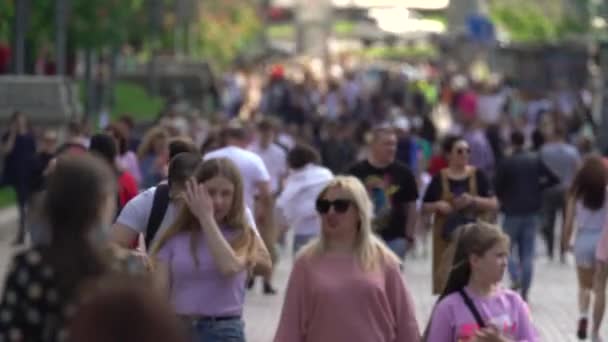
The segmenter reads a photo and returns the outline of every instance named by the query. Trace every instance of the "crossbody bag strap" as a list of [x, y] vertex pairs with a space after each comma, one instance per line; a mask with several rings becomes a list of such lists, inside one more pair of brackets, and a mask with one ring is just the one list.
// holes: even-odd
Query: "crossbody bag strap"
[[480, 328], [484, 328], [487, 326], [486, 325], [479, 312], [471, 299], [465, 291], [464, 289], [460, 289], [459, 292], [465, 304], [473, 315], [477, 323]]

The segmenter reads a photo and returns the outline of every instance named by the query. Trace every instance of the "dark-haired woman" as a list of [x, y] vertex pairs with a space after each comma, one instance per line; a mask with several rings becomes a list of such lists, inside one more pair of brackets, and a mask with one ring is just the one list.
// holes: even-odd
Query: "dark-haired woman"
[[562, 245], [564, 249], [570, 247], [572, 236], [576, 232], [573, 248], [576, 261], [579, 290], [578, 296], [579, 318], [577, 333], [579, 339], [586, 339], [588, 327], [588, 318], [592, 295], [596, 260], [596, 250], [601, 237], [608, 208], [608, 203], [606, 194], [608, 182], [608, 175], [601, 156], [592, 156], [586, 158], [581, 168], [576, 175], [566, 201], [566, 213]]
[[67, 337], [66, 326], [76, 311], [81, 292], [93, 284], [101, 277], [116, 270], [136, 270], [137, 264], [132, 258], [117, 258], [107, 239], [107, 229], [113, 220], [116, 204], [116, 185], [114, 173], [103, 161], [88, 155], [60, 157], [47, 179], [45, 195], [41, 207], [52, 237], [48, 245], [33, 248], [18, 254], [9, 269], [0, 306], [0, 341], [65, 341]]
[[92, 137], [89, 150], [105, 160], [115, 173], [118, 180], [118, 195], [117, 193], [118, 212], [133, 198], [138, 195], [138, 188], [137, 183], [133, 175], [128, 171], [122, 169], [118, 164], [116, 159], [118, 153], [116, 141], [113, 137], [107, 134], [97, 134]]
[[118, 151], [117, 162], [120, 168], [129, 172], [135, 179], [138, 185], [142, 182], [142, 177], [138, 159], [136, 154], [132, 151], [128, 149], [128, 131], [125, 125], [116, 123], [109, 126], [104, 131], [116, 140]]
[[434, 215], [433, 240], [433, 260], [432, 264], [433, 284], [433, 294], [439, 294], [443, 287], [444, 280], [440, 266], [444, 253], [450, 240], [450, 235], [457, 226], [461, 224], [474, 221], [496, 211], [498, 207], [498, 201], [493, 195], [487, 178], [483, 172], [469, 165], [470, 148], [467, 142], [460, 137], [451, 137], [446, 140], [443, 148], [448, 160], [448, 167], [442, 170], [431, 180], [424, 197], [423, 212]]
[[25, 237], [26, 211], [30, 195], [31, 178], [36, 151], [36, 144], [35, 139], [29, 128], [27, 117], [23, 113], [15, 112], [12, 116], [9, 123], [9, 130], [2, 137], [0, 147], [0, 151], [4, 159], [4, 168], [1, 176], [0, 185], [7, 185], [12, 187], [16, 194], [19, 211], [19, 225], [18, 233], [14, 241], [16, 245], [24, 243]]
[[447, 283], [434, 309], [426, 334], [425, 342], [536, 342], [540, 340], [533, 325], [527, 305], [516, 292], [503, 288], [500, 284], [507, 267], [509, 251], [509, 239], [499, 227], [480, 222], [462, 226], [455, 232], [450, 251], [453, 256]]

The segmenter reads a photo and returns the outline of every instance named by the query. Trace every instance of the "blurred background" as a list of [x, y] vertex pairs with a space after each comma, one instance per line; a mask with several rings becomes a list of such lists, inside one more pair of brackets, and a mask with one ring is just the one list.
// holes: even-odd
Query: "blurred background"
[[[405, 76], [409, 82], [442, 78], [446, 75], [463, 73], [474, 82], [484, 82], [498, 78], [534, 99], [549, 91], [587, 88], [593, 95], [593, 117], [600, 126], [608, 120], [602, 120], [603, 84], [601, 70], [608, 59], [603, 58], [608, 4], [602, 0], [194, 0], [0, 0], [0, 123], [5, 124], [15, 110], [25, 111], [34, 125], [65, 127], [69, 121], [80, 120], [92, 131], [102, 128], [123, 114], [130, 114], [142, 132], [171, 107], [208, 119], [225, 116], [226, 103], [234, 101], [235, 86], [242, 97], [244, 92], [254, 107], [260, 92], [243, 89], [264, 87], [260, 75], [268, 75], [272, 66], [281, 65], [288, 77], [296, 82], [311, 76], [321, 85], [354, 69], [368, 87], [377, 87], [390, 72]], [[606, 148], [606, 138], [599, 137], [602, 146]], [[440, 128], [450, 124], [438, 122]]]

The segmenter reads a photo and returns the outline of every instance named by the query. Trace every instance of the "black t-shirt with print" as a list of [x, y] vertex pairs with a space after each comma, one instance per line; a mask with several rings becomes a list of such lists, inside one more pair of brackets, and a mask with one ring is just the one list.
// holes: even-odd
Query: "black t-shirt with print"
[[366, 188], [374, 206], [375, 215], [374, 228], [383, 239], [388, 241], [400, 237], [405, 237], [405, 233], [407, 216], [405, 203], [416, 201], [418, 195], [418, 191], [416, 181], [413, 174], [407, 166], [399, 162], [395, 162], [384, 168], [377, 168], [373, 166], [367, 160], [356, 164], [350, 169], [349, 174], [353, 175], [362, 181]]
[[[441, 172], [433, 177], [423, 198], [425, 203], [440, 201], [443, 193], [442, 185]], [[478, 196], [483, 197], [488, 197], [493, 196], [493, 190], [490, 183], [484, 173], [480, 170], [475, 170], [475, 174], [477, 186]], [[451, 192], [456, 196], [466, 193], [470, 193], [469, 184], [469, 177], [459, 180], [448, 179]]]

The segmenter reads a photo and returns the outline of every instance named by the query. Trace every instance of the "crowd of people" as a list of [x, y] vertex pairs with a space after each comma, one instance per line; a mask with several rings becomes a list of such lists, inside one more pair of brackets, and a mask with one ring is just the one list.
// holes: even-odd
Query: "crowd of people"
[[[11, 341], [79, 341], [102, 340], [215, 341], [246, 341], [242, 312], [247, 291], [255, 291], [256, 280], [261, 279], [265, 296], [285, 290], [285, 299], [274, 341], [377, 341], [482, 342], [541, 341], [526, 302], [532, 301], [536, 235], [541, 233], [550, 259], [557, 244], [561, 262], [572, 248], [578, 276], [580, 321], [572, 323], [579, 338], [599, 342], [608, 273], [608, 228], [606, 214], [608, 176], [604, 159], [593, 147], [587, 97], [560, 89], [553, 100], [530, 96], [504, 82], [471, 82], [459, 75], [441, 74], [433, 64], [420, 65], [426, 77], [414, 80], [398, 70], [351, 70], [327, 82], [315, 80], [309, 73], [293, 78], [281, 67], [273, 67], [263, 87], [253, 76], [233, 75], [226, 84], [221, 118], [211, 121], [170, 108], [140, 137], [130, 116], [122, 116], [92, 135], [82, 123], [71, 123], [63, 137], [52, 129], [37, 131], [30, 126], [25, 113], [16, 112], [2, 141], [4, 160], [3, 183], [12, 186], [17, 194], [20, 217], [15, 245], [30, 244], [12, 260], [0, 306], [0, 339]], [[401, 273], [407, 256], [424, 252], [429, 244], [433, 247], [429, 283], [438, 300], [430, 317], [417, 317], [412, 295]], [[286, 290], [277, 288], [272, 273], [287, 249], [293, 253], [293, 266]], [[502, 285], [505, 273], [510, 274], [511, 286]], [[561, 212], [563, 230], [555, 221]], [[445, 119], [451, 123], [442, 129], [440, 122]]]

